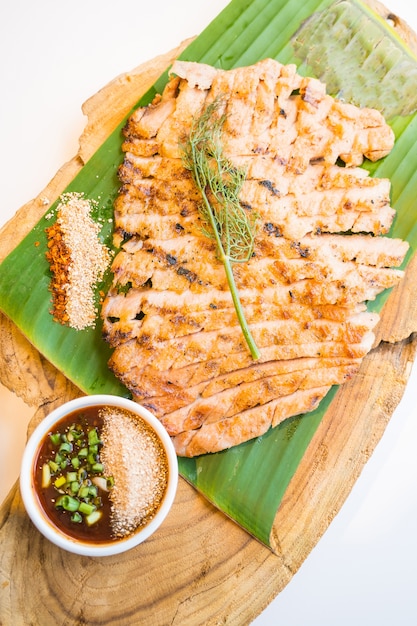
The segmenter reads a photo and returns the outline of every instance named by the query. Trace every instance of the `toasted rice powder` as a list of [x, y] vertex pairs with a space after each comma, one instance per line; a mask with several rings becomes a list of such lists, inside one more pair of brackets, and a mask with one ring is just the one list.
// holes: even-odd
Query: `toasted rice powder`
[[115, 537], [125, 537], [146, 524], [154, 517], [162, 502], [166, 491], [168, 479], [168, 460], [160, 439], [151, 427], [139, 416], [116, 407], [105, 407], [99, 411], [103, 421], [101, 436], [102, 443], [101, 458], [107, 476], [113, 476], [114, 484], [108, 495], [111, 503], [111, 526]]
[[79, 330], [89, 327], [94, 327], [97, 315], [97, 308], [95, 302], [94, 287], [102, 279], [111, 259], [111, 254], [108, 248], [99, 241], [100, 226], [90, 216], [92, 209], [95, 205], [94, 201], [88, 199], [81, 193], [71, 192], [62, 195], [57, 210], [57, 218], [55, 223], [46, 230], [48, 237], [48, 248], [47, 257], [53, 277], [51, 283], [51, 289], [53, 296], [53, 314], [55, 320]]

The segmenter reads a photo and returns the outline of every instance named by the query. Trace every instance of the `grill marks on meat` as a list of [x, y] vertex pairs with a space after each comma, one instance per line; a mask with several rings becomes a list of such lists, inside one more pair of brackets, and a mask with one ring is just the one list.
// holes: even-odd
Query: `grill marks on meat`
[[[158, 370], [176, 369], [201, 362], [208, 362], [221, 359], [226, 354], [245, 353], [245, 342], [239, 325], [210, 331], [206, 330], [156, 342], [154, 338], [144, 334], [120, 348], [116, 348], [116, 358], [119, 364], [124, 360], [121, 354], [128, 355], [130, 365], [151, 366]], [[318, 346], [325, 342], [339, 344], [344, 355], [351, 355], [351, 344], [359, 344], [377, 322], [377, 315], [369, 313], [360, 313], [343, 322], [318, 319], [312, 321], [282, 320], [260, 321], [250, 325], [255, 341], [260, 349], [275, 346], [285, 354], [301, 344]]]
[[203, 454], [209, 451], [217, 451], [219, 446], [218, 441], [222, 442], [223, 449], [236, 445], [237, 441], [242, 442], [264, 434], [270, 427], [274, 427], [286, 419], [294, 416], [294, 407], [297, 407], [297, 414], [307, 413], [317, 408], [320, 402], [332, 387], [326, 386], [313, 389], [300, 390], [288, 395], [280, 397], [264, 405], [255, 407], [237, 414], [229, 418], [224, 418], [213, 423], [205, 423], [199, 428], [184, 431], [172, 437], [178, 455], [191, 457]]
[[[114, 349], [109, 366], [138, 400], [156, 414], [171, 435], [179, 455], [190, 456], [221, 450], [260, 435], [289, 417], [312, 411], [333, 385], [341, 384], [355, 374], [373, 344], [378, 315], [367, 312], [365, 302], [401, 280], [400, 267], [408, 250], [408, 243], [386, 237], [396, 212], [390, 206], [390, 181], [371, 177], [359, 166], [365, 157], [374, 161], [388, 154], [393, 145], [393, 133], [377, 111], [355, 107], [330, 98], [319, 81], [297, 75], [295, 67], [267, 59], [251, 67], [224, 71], [201, 64], [176, 62], [164, 92], [148, 107], [135, 110], [124, 130], [125, 161], [118, 171], [122, 185], [115, 206], [116, 241], [121, 245], [113, 264], [114, 280], [102, 308], [104, 337]], [[190, 130], [192, 119], [218, 96], [226, 116], [222, 144], [229, 159], [248, 173], [239, 198], [243, 207], [260, 215], [253, 257], [246, 265], [234, 265], [235, 280], [251, 331], [261, 352], [260, 360], [253, 362], [238, 323], [222, 265], [217, 258], [214, 243], [203, 234], [199, 211], [200, 195], [181, 159], [181, 145]]]
[[[217, 401], [213, 403], [213, 397], [192, 399], [191, 393], [189, 403], [174, 410], [176, 404], [157, 405], [161, 415], [160, 419], [169, 433], [174, 435], [184, 431], [199, 428], [205, 424], [210, 424], [243, 412], [253, 407], [264, 405], [278, 397], [288, 396], [298, 391], [314, 389], [340, 383], [341, 368], [329, 368], [319, 370], [312, 369], [305, 372], [301, 370], [295, 373], [277, 375], [260, 379], [254, 383], [244, 382], [237, 386], [226, 389], [217, 393]], [[358, 369], [353, 366], [347, 366], [344, 374], [346, 379], [350, 378]], [[152, 402], [148, 407], [152, 410]]]

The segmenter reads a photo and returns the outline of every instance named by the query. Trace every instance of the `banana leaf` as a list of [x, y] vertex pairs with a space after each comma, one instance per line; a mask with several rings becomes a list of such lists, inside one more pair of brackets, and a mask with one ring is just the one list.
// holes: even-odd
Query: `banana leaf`
[[[364, 163], [372, 175], [391, 178], [392, 184], [392, 199], [397, 215], [390, 235], [408, 240], [410, 249], [405, 265], [417, 247], [415, 196], [417, 188], [417, 121], [415, 112], [417, 92], [417, 60], [388, 24], [358, 0], [344, 0], [333, 3], [327, 0], [233, 0], [181, 55], [184, 60], [203, 62], [225, 69], [252, 64], [265, 57], [275, 58], [283, 63], [297, 63], [300, 73], [316, 76], [326, 81], [331, 94], [365, 106], [373, 106], [383, 111], [396, 136], [395, 146], [389, 156], [377, 164]], [[287, 420], [261, 437], [226, 451], [191, 459], [179, 459], [180, 474], [211, 502], [267, 546], [275, 515], [286, 489], [335, 393], [334, 388], [313, 413]], [[129, 396], [128, 392], [109, 370], [107, 364], [111, 351], [102, 339], [100, 320], [94, 328], [78, 331], [55, 323], [50, 313], [50, 271], [45, 256], [47, 242], [45, 232], [56, 209], [56, 202], [27, 236], [0, 265], [0, 309], [10, 318], [41, 353], [85, 393], [108, 393]], [[112, 246], [111, 229], [112, 207], [118, 191], [117, 169], [123, 158], [121, 148], [124, 120], [85, 165], [66, 190], [80, 192], [98, 203], [93, 217], [104, 224], [100, 236], [105, 245]], [[136, 106], [146, 105], [165, 85], [167, 78], [165, 73]], [[385, 292], [368, 306], [375, 311], [380, 311], [389, 294]], [[110, 279], [108, 274], [97, 288], [97, 293], [106, 289]]]

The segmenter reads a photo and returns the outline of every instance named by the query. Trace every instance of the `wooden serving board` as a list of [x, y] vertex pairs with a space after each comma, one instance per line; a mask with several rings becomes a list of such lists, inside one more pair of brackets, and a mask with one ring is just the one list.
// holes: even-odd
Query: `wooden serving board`
[[[320, 425], [285, 495], [275, 520], [272, 541], [275, 554], [218, 511], [181, 478], [175, 502], [167, 520], [153, 537], [135, 549], [121, 556], [95, 559], [65, 553], [43, 538], [33, 526], [25, 512], [16, 483], [0, 509], [0, 624], [22, 626], [30, 622], [44, 626], [66, 624], [147, 624], [151, 615], [153, 625], [172, 623], [185, 625], [226, 623], [241, 625], [255, 618], [292, 578], [337, 514], [364, 466], [371, 455], [404, 391], [417, 349], [417, 262], [415, 258], [410, 263], [404, 280], [391, 296], [384, 310], [375, 347], [364, 361], [359, 374], [340, 389]], [[20, 209], [16, 215], [0, 232], [0, 262], [38, 221], [45, 211], [44, 198], [54, 201], [130, 109], [189, 42], [184, 42], [180, 47], [139, 67], [133, 72], [119, 77], [84, 104], [83, 111], [88, 117], [88, 124], [80, 140], [79, 154], [61, 169], [37, 198]], [[0, 315], [0, 381], [36, 410], [29, 426], [30, 432], [52, 408], [80, 394], [79, 390], [48, 362], [23, 336], [11, 321]], [[391, 15], [398, 32], [417, 50], [415, 37], [401, 20]], [[390, 12], [378, 4], [382, 16], [386, 17]], [[339, 418], [351, 415], [349, 420]]]

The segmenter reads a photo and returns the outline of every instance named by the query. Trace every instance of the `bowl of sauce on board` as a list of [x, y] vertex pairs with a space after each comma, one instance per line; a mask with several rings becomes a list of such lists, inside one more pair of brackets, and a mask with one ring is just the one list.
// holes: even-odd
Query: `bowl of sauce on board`
[[75, 399], [54, 410], [35, 429], [28, 441], [23, 454], [20, 477], [20, 490], [26, 510], [33, 523], [44, 536], [58, 546], [73, 553], [89, 556], [106, 556], [121, 553], [139, 544], [152, 535], [163, 522], [173, 503], [178, 481], [178, 465], [175, 450], [170, 438], [163, 426], [147, 409], [129, 399], [108, 395], [93, 395]]

